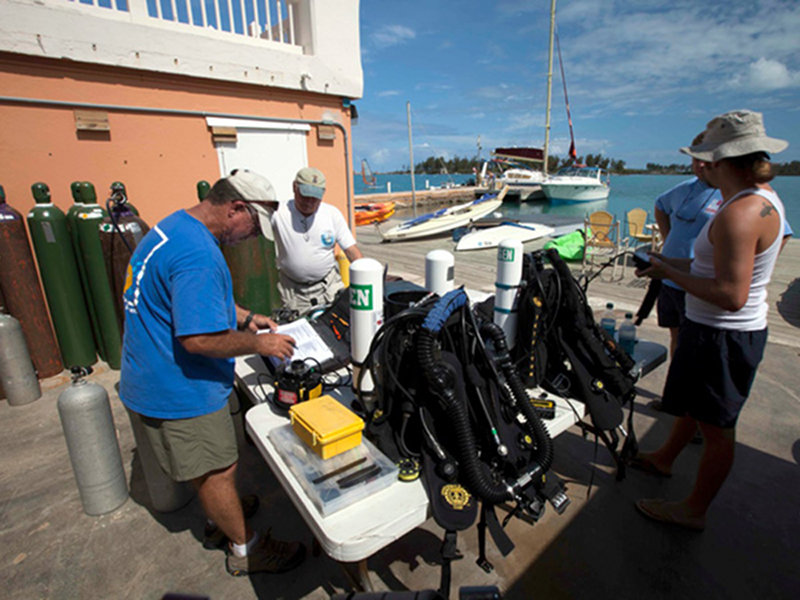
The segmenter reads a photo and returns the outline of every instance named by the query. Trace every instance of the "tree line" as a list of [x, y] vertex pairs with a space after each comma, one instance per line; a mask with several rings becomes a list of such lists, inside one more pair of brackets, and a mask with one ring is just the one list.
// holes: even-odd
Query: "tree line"
[[[577, 163], [589, 166], [597, 166], [612, 173], [621, 174], [671, 174], [692, 175], [691, 164], [676, 164], [663, 165], [656, 163], [647, 163], [644, 169], [635, 169], [627, 168], [625, 160], [618, 160], [598, 154], [579, 155], [575, 161], [569, 156], [562, 157], [548, 156], [548, 172], [555, 173], [561, 168]], [[481, 171], [484, 159], [476, 157], [456, 157], [449, 159], [442, 157], [431, 156], [415, 165], [415, 174], [470, 174]], [[786, 163], [773, 163], [773, 168], [776, 174], [785, 176], [794, 175], [800, 175], [800, 161], [793, 161]], [[401, 170], [391, 172], [396, 174], [409, 173], [408, 165], [404, 165]]]

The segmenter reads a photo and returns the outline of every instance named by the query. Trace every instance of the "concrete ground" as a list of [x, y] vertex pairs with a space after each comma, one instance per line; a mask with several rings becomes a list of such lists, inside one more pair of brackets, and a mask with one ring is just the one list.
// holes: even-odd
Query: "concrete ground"
[[[489, 558], [496, 568], [488, 575], [476, 566], [478, 536], [474, 527], [458, 536], [464, 558], [453, 565], [453, 591], [464, 585], [497, 585], [508, 599], [551, 598], [797, 598], [800, 594], [800, 511], [797, 499], [800, 494], [800, 344], [770, 343], [738, 427], [735, 467], [709, 513], [706, 532], [696, 534], [652, 522], [639, 515], [632, 502], [641, 497], [679, 498], [690, 490], [702, 446], [690, 445], [678, 460], [672, 479], [659, 480], [632, 470], [625, 481], [616, 482], [608, 453], [574, 427], [555, 440], [555, 470], [567, 481], [571, 504], [563, 516], [550, 511], [533, 526], [515, 519], [507, 529], [518, 548], [504, 560], [489, 542]], [[43, 381], [43, 396], [32, 404], [14, 407], [0, 401], [0, 596], [7, 598], [161, 598], [167, 591], [212, 598], [321, 599], [350, 587], [338, 564], [325, 556], [311, 556], [293, 573], [235, 578], [225, 573], [223, 552], [203, 550], [201, 542], [204, 518], [197, 499], [169, 515], [150, 510], [130, 424], [114, 388], [119, 375], [101, 363], [89, 379], [103, 386], [109, 394], [131, 496], [117, 511], [96, 518], [83, 514], [55, 404], [68, 382], [65, 374]], [[431, 520], [369, 559], [370, 576], [377, 589], [414, 590], [438, 588], [440, 530]], [[241, 443], [240, 489], [261, 496], [262, 507], [252, 522], [257, 529], [271, 528], [276, 536], [303, 540], [310, 548], [310, 533], [253, 445]], [[653, 448], [666, 436], [672, 419], [647, 407], [660, 394], [667, 371], [663, 366], [640, 382], [634, 426], [644, 449]], [[667, 344], [667, 336], [650, 317], [640, 329], [640, 337]], [[620, 289], [617, 294], [637, 304], [642, 288]], [[600, 285], [591, 302], [602, 305], [607, 287]]]

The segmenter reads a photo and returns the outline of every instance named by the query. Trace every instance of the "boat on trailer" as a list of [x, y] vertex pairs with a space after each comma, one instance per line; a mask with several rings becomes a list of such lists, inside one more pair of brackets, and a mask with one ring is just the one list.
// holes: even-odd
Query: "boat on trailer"
[[496, 211], [501, 205], [508, 188], [504, 187], [498, 194], [485, 194], [476, 200], [466, 203], [440, 209], [434, 212], [419, 216], [406, 221], [384, 232], [378, 229], [384, 242], [427, 237], [447, 232], [457, 227], [466, 225]]

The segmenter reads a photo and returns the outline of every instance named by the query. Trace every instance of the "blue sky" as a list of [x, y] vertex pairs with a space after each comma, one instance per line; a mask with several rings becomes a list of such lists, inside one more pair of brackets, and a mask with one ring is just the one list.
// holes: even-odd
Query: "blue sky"
[[[642, 167], [647, 163], [689, 163], [676, 149], [690, 142], [713, 116], [737, 108], [763, 111], [768, 134], [791, 141], [789, 149], [773, 158], [781, 163], [800, 159], [800, 3], [796, 0], [558, 0], [556, 24], [561, 44], [578, 154], [597, 153], [626, 161], [628, 167]], [[354, 166], [366, 157], [375, 171], [393, 170], [409, 164], [405, 102], [411, 101], [415, 163], [432, 155], [473, 156], [477, 151], [476, 140], [480, 134], [483, 158], [496, 146], [543, 145], [550, 0], [360, 0], [360, 14], [364, 96], [356, 102], [360, 117], [353, 129]], [[554, 66], [550, 145], [552, 154], [564, 156], [570, 143], [557, 57]]]

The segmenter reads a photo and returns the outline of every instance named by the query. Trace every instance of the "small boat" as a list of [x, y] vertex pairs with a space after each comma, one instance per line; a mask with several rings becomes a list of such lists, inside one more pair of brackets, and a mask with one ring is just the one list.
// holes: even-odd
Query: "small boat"
[[450, 231], [455, 228], [469, 223], [493, 212], [501, 206], [503, 198], [507, 192], [507, 188], [503, 187], [499, 194], [485, 194], [474, 201], [441, 209], [406, 221], [380, 234], [384, 241], [393, 241], [431, 236]]
[[519, 196], [519, 200], [523, 202], [535, 199], [542, 197], [541, 186], [543, 179], [543, 175], [541, 171], [531, 169], [519, 168], [513, 168], [505, 171], [498, 181], [500, 184], [509, 186], [509, 195]]
[[500, 184], [509, 186], [509, 196], [518, 197], [521, 202], [543, 198], [540, 185], [544, 178], [542, 171], [522, 163], [541, 164], [543, 160], [543, 149], [528, 147], [510, 147], [508, 148], [497, 148], [492, 152], [493, 162], [505, 167], [510, 166], [502, 174], [498, 180]]
[[545, 195], [551, 202], [562, 203], [588, 202], [608, 199], [610, 187], [607, 174], [601, 169], [597, 167], [570, 166], [560, 170], [556, 175], [549, 178], [540, 184]]
[[476, 230], [463, 236], [457, 243], [455, 250], [461, 251], [491, 248], [506, 240], [517, 240], [523, 243], [550, 235], [555, 231], [550, 226], [533, 223], [524, 223], [507, 221], [497, 226], [483, 229]]
[[391, 201], [379, 203], [368, 203], [356, 204], [354, 214], [356, 226], [382, 222], [391, 217], [395, 211], [395, 203]]

